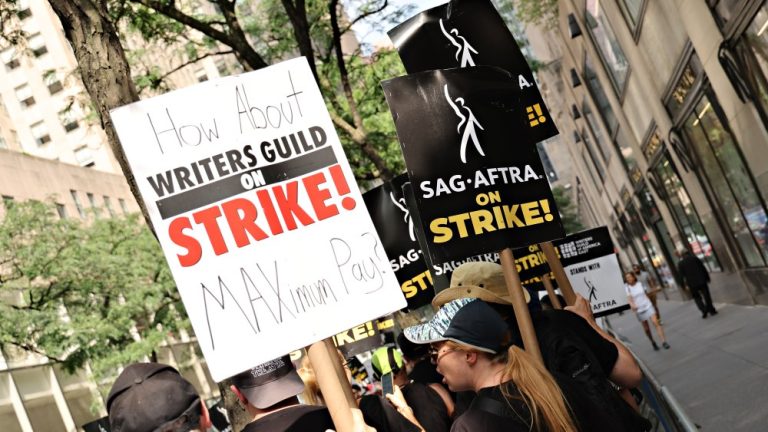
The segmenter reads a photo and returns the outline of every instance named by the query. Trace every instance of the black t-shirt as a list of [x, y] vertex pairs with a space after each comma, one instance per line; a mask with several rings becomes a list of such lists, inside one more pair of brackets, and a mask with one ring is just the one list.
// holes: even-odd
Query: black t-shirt
[[450, 429], [451, 421], [444, 401], [436, 391], [427, 385], [415, 382], [406, 385], [401, 388], [404, 398], [413, 411], [415, 416], [426, 432], [448, 432]]
[[295, 405], [267, 415], [256, 420], [246, 425], [242, 432], [324, 432], [329, 429], [335, 430], [330, 414], [326, 407], [303, 405]]
[[403, 416], [383, 397], [375, 395], [368, 395], [361, 398], [359, 405], [360, 410], [362, 411], [365, 423], [374, 428], [378, 432], [420, 432], [420, 429]]
[[[532, 420], [530, 410], [523, 400], [515, 385], [511, 381], [500, 386], [485, 388], [479, 391], [475, 400], [468, 410], [454, 422], [450, 432], [472, 432], [479, 431], [496, 432], [530, 432]], [[572, 418], [578, 430], [584, 432], [611, 432], [616, 430], [614, 425], [602, 415], [600, 409], [581, 393], [576, 383], [566, 377], [554, 376], [566, 400]], [[511, 397], [505, 398], [501, 390], [504, 385]], [[537, 432], [546, 432], [549, 430], [541, 423]]]
[[408, 375], [408, 378], [414, 382], [426, 384], [435, 383], [441, 384], [443, 380], [443, 376], [437, 372], [436, 365], [433, 365], [429, 359], [423, 359], [414, 365], [414, 367]]

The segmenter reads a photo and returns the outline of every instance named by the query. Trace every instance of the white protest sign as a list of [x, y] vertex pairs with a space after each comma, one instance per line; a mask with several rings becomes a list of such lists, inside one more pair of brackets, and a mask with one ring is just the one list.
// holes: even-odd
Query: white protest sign
[[115, 109], [111, 116], [212, 375], [216, 381], [404, 307], [406, 303], [362, 199], [319, 90], [303, 57], [250, 73], [215, 80]]
[[575, 292], [580, 294], [590, 302], [593, 313], [597, 317], [619, 312], [629, 308], [627, 296], [625, 292], [622, 274], [607, 227], [599, 227], [572, 234], [555, 242], [566, 274]]
[[611, 313], [619, 312], [628, 308], [628, 300], [622, 279], [622, 273], [616, 255], [611, 254], [605, 256], [565, 267], [565, 271], [574, 290], [590, 302], [593, 313], [597, 316], [602, 316]]

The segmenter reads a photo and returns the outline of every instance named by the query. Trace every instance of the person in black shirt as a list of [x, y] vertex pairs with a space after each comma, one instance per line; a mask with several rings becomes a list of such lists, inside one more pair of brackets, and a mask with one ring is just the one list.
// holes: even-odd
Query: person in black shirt
[[335, 428], [327, 408], [320, 406], [300, 405], [296, 396], [304, 390], [304, 384], [294, 368], [289, 356], [286, 356], [261, 364], [232, 377], [233, 384], [231, 389], [245, 406], [248, 413], [253, 419], [241, 432], [324, 432]]
[[677, 252], [681, 259], [678, 265], [678, 270], [685, 286], [687, 286], [697, 306], [702, 313], [702, 318], [706, 319], [709, 314], [715, 315], [718, 313], [713, 305], [709, 288], [710, 276], [703, 262], [686, 248], [682, 248]]
[[393, 347], [383, 347], [374, 351], [371, 357], [371, 364], [373, 371], [374, 379], [381, 381], [383, 375], [392, 374], [393, 382], [402, 392], [404, 400], [412, 410], [417, 421], [426, 432], [449, 432], [454, 404], [449, 394], [441, 384], [434, 383], [426, 384], [413, 382], [407, 377], [402, 354]]
[[601, 415], [600, 409], [591, 402], [568, 377], [554, 377], [528, 354], [514, 345], [507, 347], [512, 337], [506, 322], [490, 305], [476, 298], [462, 298], [446, 303], [428, 323], [404, 329], [404, 335], [414, 343], [432, 343], [431, 357], [452, 391], [476, 391], [477, 396], [467, 411], [454, 421], [451, 431], [528, 432], [612, 431], [617, 429]]
[[[640, 432], [650, 429], [650, 423], [638, 413], [637, 406], [628, 389], [638, 387], [642, 380], [642, 374], [630, 351], [596, 324], [589, 303], [578, 294], [576, 302], [564, 310], [543, 310], [531, 312], [531, 318], [546, 368], [553, 375], [570, 377], [579, 383], [593, 403], [599, 405], [619, 426], [616, 431]], [[438, 293], [431, 304], [437, 307], [457, 298], [478, 298], [487, 302], [505, 319], [515, 339], [512, 343], [522, 346], [513, 309], [507, 291], [501, 266], [495, 263], [471, 262], [458, 267], [452, 274], [451, 287]], [[616, 386], [621, 388], [620, 392], [616, 392]]]

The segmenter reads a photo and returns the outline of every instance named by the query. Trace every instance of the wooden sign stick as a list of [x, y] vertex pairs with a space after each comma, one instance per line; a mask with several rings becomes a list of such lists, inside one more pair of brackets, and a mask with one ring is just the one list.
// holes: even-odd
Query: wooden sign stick
[[543, 366], [543, 360], [530, 315], [523, 291], [524, 290], [517, 270], [513, 253], [509, 247], [500, 251], [501, 264], [508, 291], [512, 300], [514, 311], [518, 326], [524, 345], [525, 351], [532, 355]]
[[338, 432], [355, 432], [354, 425], [353, 410], [357, 410], [358, 408], [351, 390], [351, 386], [339, 358], [331, 337], [314, 343], [306, 349], [326, 405]]
[[542, 282], [547, 292], [549, 298], [552, 304], [554, 309], [562, 309], [563, 306], [561, 305], [559, 300], [556, 294], [550, 278], [550, 274], [545, 274], [541, 276]]
[[539, 244], [540, 249], [542, 250], [553, 273], [567, 305], [573, 305], [576, 299], [576, 297], [571, 284], [567, 277], [561, 262], [554, 247], [551, 242], [544, 242]]

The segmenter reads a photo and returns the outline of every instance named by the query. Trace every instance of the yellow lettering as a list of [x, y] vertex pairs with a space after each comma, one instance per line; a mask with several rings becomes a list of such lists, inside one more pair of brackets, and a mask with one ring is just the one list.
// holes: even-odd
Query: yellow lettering
[[466, 225], [466, 221], [471, 217], [468, 213], [464, 213], [448, 217], [448, 221], [455, 224], [460, 238], [465, 238], [469, 236]]
[[539, 216], [541, 213], [538, 207], [539, 206], [538, 202], [529, 202], [521, 205], [523, 216], [526, 226], [528, 226], [543, 223], [544, 221], [543, 217]]
[[445, 226], [448, 222], [448, 218], [438, 218], [431, 221], [430, 226], [430, 231], [434, 234], [433, 241], [435, 243], [444, 243], [451, 240], [453, 233], [451, 229]]
[[484, 231], [491, 232], [495, 231], [496, 229], [493, 225], [493, 216], [490, 211], [484, 210], [478, 210], [470, 213], [471, 218], [474, 231], [475, 235], [481, 235]]
[[509, 206], [505, 205], [503, 207], [506, 223], [509, 228], [516, 226], [521, 227], [525, 227], [525, 224], [518, 218], [517, 213], [519, 205], [513, 205]]

